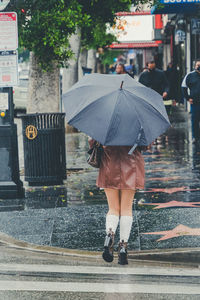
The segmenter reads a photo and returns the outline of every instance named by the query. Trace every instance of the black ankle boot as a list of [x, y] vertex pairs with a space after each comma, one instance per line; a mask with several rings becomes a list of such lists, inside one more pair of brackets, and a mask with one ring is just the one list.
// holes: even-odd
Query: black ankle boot
[[104, 245], [104, 250], [102, 255], [103, 259], [107, 262], [112, 262], [114, 258], [113, 252], [114, 238], [114, 234], [111, 229], [110, 232], [106, 235]]
[[128, 257], [127, 248], [127, 243], [122, 240], [123, 241], [119, 243], [118, 252], [118, 264], [123, 265], [124, 265], [128, 264], [128, 260], [127, 255]]

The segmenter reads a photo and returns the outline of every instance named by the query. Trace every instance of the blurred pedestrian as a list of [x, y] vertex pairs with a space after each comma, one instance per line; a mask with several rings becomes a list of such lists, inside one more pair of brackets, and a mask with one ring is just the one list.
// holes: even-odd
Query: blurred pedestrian
[[[137, 147], [131, 156], [128, 152], [132, 148], [128, 146], [103, 146], [104, 150], [101, 159], [101, 163], [97, 180], [97, 186], [104, 189], [107, 199], [109, 210], [106, 216], [106, 235], [104, 245], [104, 250], [102, 256], [105, 261], [112, 262], [114, 257], [113, 254], [114, 236], [119, 223], [120, 225], [120, 239], [118, 247], [118, 263], [122, 265], [128, 264], [127, 253], [127, 247], [133, 221], [132, 210], [132, 205], [135, 193], [137, 189], [144, 189], [144, 179], [145, 175], [144, 166], [144, 160], [141, 151], [142, 147]], [[94, 140], [89, 140], [90, 146], [91, 148], [93, 146]]]
[[116, 66], [116, 70], [115, 68], [116, 74], [127, 74], [131, 76], [133, 79], [133, 76], [127, 71], [126, 70], [125, 65], [122, 63], [118, 63]]
[[[168, 98], [167, 97], [169, 92], [169, 83], [165, 75], [164, 71], [161, 70], [157, 68], [154, 60], [153, 60], [147, 63], [147, 70], [145, 70], [140, 74], [139, 78], [139, 82], [148, 87], [154, 90], [160, 94], [163, 98], [163, 100]], [[154, 143], [157, 145], [157, 138]]]
[[112, 63], [109, 67], [108, 73], [110, 74], [114, 74], [115, 72], [115, 65], [113, 64]]
[[[186, 74], [185, 78], [183, 80], [182, 85], [182, 89], [184, 96], [186, 99], [191, 105], [191, 111], [192, 131], [192, 138], [193, 138], [192, 142], [195, 143], [200, 141], [200, 58], [195, 61], [195, 70]], [[188, 92], [188, 88], [189, 90], [189, 95]]]
[[178, 99], [178, 72], [176, 67], [171, 61], [167, 66], [167, 71], [166, 69], [165, 74], [169, 83], [169, 89], [168, 98], [177, 101]]
[[125, 68], [125, 65], [123, 63], [119, 63], [116, 65], [116, 69], [115, 70], [117, 74], [126, 74], [127, 72]]
[[[148, 61], [143, 68], [142, 67], [141, 73], [147, 71], [148, 71]], [[141, 75], [141, 74], [140, 73], [140, 75]]]
[[137, 73], [135, 64], [133, 63], [129, 65], [125, 65], [125, 69], [128, 74], [133, 78], [135, 77], [136, 73]]
[[176, 106], [176, 102], [178, 98], [178, 73], [176, 67], [170, 62], [167, 67], [167, 69], [165, 72], [166, 77], [169, 83], [169, 92], [167, 96], [167, 98], [164, 102], [167, 112], [169, 115], [171, 113], [171, 109], [172, 105]]
[[133, 62], [132, 65], [132, 69], [131, 73], [133, 77], [134, 78], [137, 73], [137, 69], [135, 64]]
[[147, 69], [147, 71], [143, 71], [140, 75], [139, 78], [139, 82], [148, 87], [154, 90], [160, 94], [163, 98], [164, 99], [166, 99], [168, 95], [169, 91], [169, 84], [164, 72], [156, 67], [155, 61], [151, 60], [153, 61], [148, 62]]

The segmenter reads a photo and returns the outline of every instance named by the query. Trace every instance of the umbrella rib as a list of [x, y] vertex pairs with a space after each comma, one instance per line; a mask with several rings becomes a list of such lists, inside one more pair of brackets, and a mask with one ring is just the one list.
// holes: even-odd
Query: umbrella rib
[[[143, 126], [142, 128], [140, 117], [136, 106], [134, 102], [133, 101], [134, 108], [135, 106], [135, 111], [137, 112], [139, 124], [140, 124], [141, 129], [143, 129]], [[145, 140], [146, 139], [147, 141], [146, 136], [144, 130], [142, 130]]]
[[[120, 97], [120, 93], [118, 93], [117, 96], [117, 100], [115, 104], [115, 107], [114, 107], [111, 119], [107, 132], [105, 139], [105, 143], [104, 143], [106, 146], [106, 143], [109, 133], [111, 127], [113, 122], [116, 109], [117, 105], [119, 102]], [[120, 92], [123, 92], [123, 90], [120, 90]]]
[[[139, 124], [140, 124], [140, 127], [142, 130], [143, 126], [142, 128], [140, 117], [136, 106], [133, 100], [133, 104], [136, 112], [137, 112]], [[125, 90], [123, 90], [125, 94], [127, 91], [130, 95], [131, 93], [129, 91]], [[146, 140], [146, 138], [145, 133], [143, 129], [143, 133]], [[140, 97], [135, 96], [138, 98]]]
[[[139, 113], [138, 114], [137, 106], [133, 100], [132, 104], [133, 103], [135, 110], [136, 111], [138, 116], [138, 120], [139, 122], [141, 127], [143, 127], [141, 124], [142, 124]], [[161, 118], [167, 122], [167, 121], [161, 113], [157, 110], [156, 109], [154, 106], [148, 103], [147, 104], [151, 105], [153, 109], [159, 113]], [[135, 96], [138, 100], [144, 102], [142, 103], [146, 103], [143, 99], [135, 95]], [[126, 92], [131, 95], [132, 95], [130, 92], [124, 89], [123, 90], [125, 94]], [[148, 140], [145, 134], [145, 131], [143, 130], [144, 137], [147, 141]]]
[[[160, 115], [160, 116], [163, 120], [167, 121], [167, 120], [158, 109], [155, 108], [151, 103], [143, 101], [145, 100], [140, 97], [135, 95], [136, 98], [138, 98], [138, 100], [146, 103], [152, 106], [152, 108], [156, 110]], [[131, 95], [133, 94], [129, 91], [124, 89], [123, 90]]]

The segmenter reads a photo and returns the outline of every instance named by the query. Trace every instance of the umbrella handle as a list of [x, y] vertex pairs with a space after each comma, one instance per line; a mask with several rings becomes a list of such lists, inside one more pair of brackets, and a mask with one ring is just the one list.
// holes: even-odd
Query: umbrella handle
[[128, 153], [130, 155], [132, 155], [134, 151], [138, 145], [139, 144], [135, 143]]

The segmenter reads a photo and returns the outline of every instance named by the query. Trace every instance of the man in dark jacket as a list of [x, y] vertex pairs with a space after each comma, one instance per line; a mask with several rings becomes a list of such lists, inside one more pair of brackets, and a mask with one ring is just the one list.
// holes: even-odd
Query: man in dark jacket
[[149, 61], [147, 67], [148, 65], [148, 69], [146, 71], [142, 72], [139, 78], [139, 82], [148, 87], [154, 90], [160, 94], [163, 98], [164, 99], [166, 99], [169, 91], [169, 84], [164, 72], [156, 67], [155, 61]]
[[174, 65], [170, 62], [167, 67], [167, 69], [168, 70], [164, 71], [167, 79], [169, 83], [169, 88], [168, 99], [172, 99], [177, 101], [178, 99], [178, 94], [179, 86], [178, 82], [179, 76], [176, 66]]
[[[187, 74], [183, 80], [182, 85], [182, 89], [184, 96], [186, 99], [191, 105], [191, 113], [192, 127], [192, 131], [193, 143], [195, 143], [200, 140], [200, 58], [196, 60], [195, 65], [195, 70]], [[188, 92], [188, 88], [189, 90], [189, 95]]]

